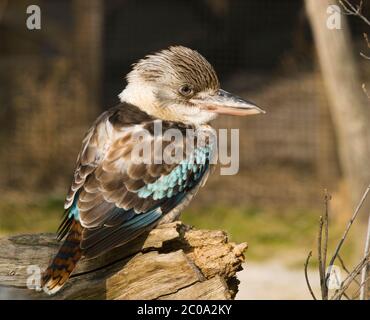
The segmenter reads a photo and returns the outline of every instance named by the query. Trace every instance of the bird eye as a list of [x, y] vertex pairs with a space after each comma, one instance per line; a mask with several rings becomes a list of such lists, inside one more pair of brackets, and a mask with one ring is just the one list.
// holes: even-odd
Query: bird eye
[[180, 87], [179, 91], [182, 95], [187, 96], [191, 95], [193, 92], [193, 88], [192, 90], [191, 86], [187, 85], [183, 85], [185, 86]]

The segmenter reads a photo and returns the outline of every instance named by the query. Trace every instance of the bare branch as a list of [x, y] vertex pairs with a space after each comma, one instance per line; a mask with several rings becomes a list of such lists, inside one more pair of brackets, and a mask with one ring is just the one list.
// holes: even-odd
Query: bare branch
[[[329, 208], [329, 201], [331, 200], [331, 196], [325, 188], [325, 198], [324, 196], [325, 204], [325, 212], [324, 217], [320, 217], [319, 235], [318, 240], [318, 252], [319, 262], [320, 282], [322, 297], [323, 301], [328, 299], [328, 292], [327, 281], [328, 275], [326, 275], [326, 261], [327, 257], [328, 237], [328, 230]], [[324, 236], [323, 233], [323, 228], [324, 230]]]
[[367, 45], [367, 46], [370, 50], [370, 43], [367, 33], [363, 33], [363, 36]]
[[[356, 299], [359, 294], [362, 284], [355, 278], [352, 280], [359, 286], [356, 290], [356, 291], [352, 296], [352, 298], [349, 297], [345, 292], [343, 293], [345, 297], [349, 300], [351, 300]], [[347, 267], [346, 267], [344, 262], [341, 256], [339, 255], [338, 254], [338, 259], [340, 262], [342, 268], [349, 276], [350, 272]]]
[[[370, 49], [370, 44], [368, 36], [365, 32], [363, 35], [368, 48]], [[360, 51], [360, 55], [364, 58], [368, 60], [370, 60], [370, 56], [367, 55], [361, 52]]]
[[[345, 265], [343, 260], [340, 255], [338, 255], [338, 259], [340, 262], [342, 269], [348, 274], [350, 274], [350, 272], [346, 266]], [[354, 280], [358, 286], [360, 286], [360, 282], [355, 279]]]
[[345, 14], [350, 15], [356, 15], [361, 11], [362, 7], [362, 1], [361, 1], [359, 6], [357, 6], [357, 10], [349, 1], [345, 0], [339, 0], [339, 2], [342, 6], [345, 11]]
[[[361, 0], [359, 5], [358, 5], [356, 9], [348, 0], [339, 0], [340, 5], [341, 4], [344, 11], [344, 14], [349, 15], [356, 16], [363, 20], [364, 22], [370, 26], [370, 22], [362, 13], [363, 1]], [[369, 56], [362, 52], [360, 52], [360, 56], [368, 60], [370, 60], [370, 56]], [[367, 44], [368, 48], [370, 48], [370, 46], [368, 38], [366, 33], [364, 33], [364, 37]]]
[[331, 195], [328, 192], [328, 190], [325, 190], [325, 214], [323, 219], [324, 227], [324, 237], [322, 247], [323, 245], [322, 260], [322, 267], [324, 278], [324, 282], [322, 287], [323, 291], [323, 299], [326, 300], [328, 299], [328, 289], [326, 281], [326, 258], [328, 253], [329, 231], [329, 203], [331, 199]]
[[322, 216], [320, 216], [319, 224], [319, 228], [317, 244], [318, 248], [318, 264], [320, 281], [321, 295], [323, 300], [327, 300], [326, 289], [326, 279], [325, 270], [323, 262], [322, 247], [322, 234], [324, 222]]
[[[367, 277], [360, 285], [359, 283], [359, 287], [355, 292], [352, 297], [352, 299], [356, 299], [360, 294], [360, 291], [364, 286], [370, 278], [370, 277]], [[358, 283], [357, 279], [356, 282]]]
[[304, 267], [305, 278], [307, 286], [311, 295], [314, 300], [318, 300], [317, 299], [314, 293], [310, 284], [310, 282], [308, 276], [308, 267], [309, 261], [312, 256], [312, 251], [310, 251], [305, 262]]
[[364, 58], [365, 59], [370, 60], [370, 56], [365, 55], [364, 53], [360, 52], [360, 56]]
[[348, 300], [353, 300], [344, 292], [343, 294], [347, 299]]
[[367, 197], [370, 190], [370, 184], [365, 191], [350, 220], [346, 228], [342, 237], [337, 246], [333, 256], [332, 257], [329, 264], [329, 269], [333, 265], [340, 251], [343, 244], [346, 239], [350, 229], [357, 216], [365, 201]]
[[[365, 300], [368, 298], [367, 295], [367, 282], [368, 266], [369, 264], [367, 263], [362, 270], [361, 276], [360, 297], [361, 300]], [[369, 213], [368, 225], [366, 238], [365, 242], [365, 246], [364, 257], [368, 256], [369, 255], [370, 247], [370, 215]]]
[[[325, 189], [325, 212], [324, 216], [320, 216], [318, 237], [317, 241], [318, 259], [318, 266], [319, 270], [321, 294], [323, 300], [340, 300], [343, 296], [347, 299], [351, 299], [346, 292], [346, 291], [351, 284], [355, 282], [359, 286], [358, 290], [363, 290], [363, 288], [368, 279], [364, 276], [360, 284], [356, 278], [369, 262], [370, 248], [370, 216], [369, 219], [369, 226], [366, 241], [367, 248], [366, 246], [364, 257], [351, 273], [346, 267], [343, 260], [340, 256], [339, 253], [348, 235], [349, 231], [358, 215], [370, 191], [370, 184], [363, 194], [354, 212], [347, 225], [342, 237], [338, 243], [333, 256], [330, 261], [328, 268], [326, 268], [327, 249], [329, 233], [329, 201], [332, 199]], [[330, 297], [329, 297], [327, 284], [331, 273], [325, 270], [331, 270], [334, 263], [337, 257], [348, 276], [341, 283], [340, 288]], [[308, 272], [307, 270], [309, 261], [312, 255], [312, 250], [308, 256], [305, 263], [305, 277], [308, 288], [313, 298], [316, 299], [308, 279]]]
[[345, 13], [343, 14], [356, 16], [363, 20], [364, 22], [370, 26], [370, 22], [362, 13], [363, 1], [361, 0], [359, 6], [358, 4], [357, 8], [353, 5], [347, 0], [339, 0], [339, 2], [343, 8]]
[[334, 300], [340, 300], [342, 296], [354, 280], [356, 276], [360, 273], [366, 263], [367, 264], [369, 261], [369, 254], [367, 254], [354, 269], [345, 279], [346, 280], [342, 281], [341, 288], [337, 290], [331, 299]]

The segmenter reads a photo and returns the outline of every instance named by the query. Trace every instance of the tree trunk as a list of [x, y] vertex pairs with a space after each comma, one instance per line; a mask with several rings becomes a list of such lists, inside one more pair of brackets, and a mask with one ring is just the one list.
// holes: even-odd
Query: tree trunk
[[238, 282], [235, 276], [236, 272], [242, 269], [241, 265], [244, 260], [243, 252], [248, 246], [244, 243], [238, 245], [228, 242], [227, 235], [220, 231], [194, 230], [178, 221], [158, 226], [147, 235], [139, 238], [128, 246], [119, 247], [104, 255], [90, 260], [82, 259], [64, 288], [54, 296], [49, 297], [43, 291], [37, 292], [28, 288], [37, 287], [39, 283], [39, 271], [46, 268], [50, 260], [55, 254], [59, 246], [53, 234], [21, 235], [0, 239], [0, 298], [59, 299], [233, 299], [237, 291]]
[[355, 59], [352, 51], [351, 38], [345, 15], [340, 15], [341, 23], [341, 28], [332, 30], [327, 27], [327, 20], [329, 16], [326, 9], [334, 2], [331, 0], [306, 0], [305, 4], [316, 45], [316, 49], [329, 101], [337, 138], [341, 168], [350, 188], [353, 205], [355, 205], [370, 182], [370, 132], [368, 128], [369, 114], [365, 96], [361, 88], [361, 84]]

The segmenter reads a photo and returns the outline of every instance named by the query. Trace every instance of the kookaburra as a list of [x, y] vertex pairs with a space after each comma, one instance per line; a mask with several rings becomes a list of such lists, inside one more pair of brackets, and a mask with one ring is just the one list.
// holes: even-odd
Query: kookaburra
[[[218, 78], [211, 64], [198, 52], [182, 46], [174, 46], [154, 54], [147, 56], [134, 65], [132, 70], [127, 76], [127, 86], [119, 95], [121, 103], [100, 115], [85, 135], [77, 161], [72, 183], [65, 201], [65, 216], [58, 230], [58, 238], [64, 241], [56, 255], [42, 277], [42, 285], [45, 291], [52, 294], [58, 291], [65, 283], [81, 257], [89, 258], [102, 254], [115, 247], [127, 244], [134, 239], [150, 230], [170, 216], [174, 218], [190, 201], [207, 179], [212, 164], [210, 161], [213, 145], [209, 142], [200, 148], [195, 147], [184, 159], [170, 163], [138, 162], [131, 156], [134, 148], [138, 143], [137, 134], [146, 129], [150, 134], [145, 137], [151, 146], [159, 138], [154, 135], [153, 128], [159, 120], [163, 131], [174, 128], [184, 132], [188, 129], [194, 129], [196, 133], [194, 139], [198, 139], [205, 132], [210, 129], [209, 122], [216, 118], [218, 114], [243, 115], [251, 115], [265, 112], [254, 104], [221, 89]], [[185, 136], [179, 148], [187, 143]], [[163, 147], [161, 152], [165, 153], [167, 148]], [[170, 142], [162, 140], [163, 145]]]

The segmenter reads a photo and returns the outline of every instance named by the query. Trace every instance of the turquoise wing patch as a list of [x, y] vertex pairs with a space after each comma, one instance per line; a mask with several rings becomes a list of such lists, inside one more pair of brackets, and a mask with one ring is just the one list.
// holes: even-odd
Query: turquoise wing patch
[[[210, 147], [203, 147], [195, 149], [193, 154], [187, 159], [181, 161], [168, 175], [160, 177], [157, 181], [146, 185], [137, 191], [138, 196], [141, 198], [147, 198], [151, 196], [154, 200], [160, 200], [166, 198], [170, 198], [174, 195], [174, 191], [181, 192], [186, 188], [190, 188], [199, 181], [208, 167], [211, 151]], [[188, 179], [191, 174], [193, 175], [191, 180]]]
[[69, 219], [73, 218], [74, 220], [78, 221], [80, 220], [80, 216], [79, 211], [77, 204], [78, 200], [78, 194], [76, 194], [75, 197], [74, 201], [68, 213], [68, 217]]

